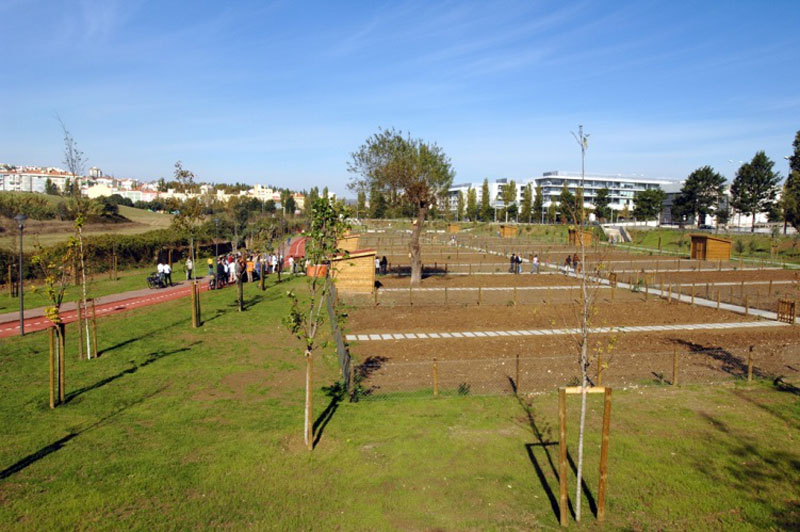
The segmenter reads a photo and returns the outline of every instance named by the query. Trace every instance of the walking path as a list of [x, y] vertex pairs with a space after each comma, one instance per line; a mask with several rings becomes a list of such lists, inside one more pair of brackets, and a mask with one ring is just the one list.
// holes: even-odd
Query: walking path
[[[104, 316], [189, 296], [191, 292], [191, 287], [189, 281], [183, 281], [173, 287], [161, 289], [142, 289], [103, 296], [95, 299], [95, 311], [98, 316]], [[51, 322], [44, 317], [44, 307], [26, 310], [24, 323], [26, 333], [44, 330], [51, 326]], [[0, 338], [8, 337], [19, 334], [19, 312], [0, 314]], [[77, 321], [77, 307], [75, 302], [63, 303], [61, 310], [61, 317], [65, 324]], [[203, 278], [198, 278], [199, 287], [202, 292], [208, 290], [208, 283], [203, 282]]]
[[[346, 336], [347, 341], [368, 341], [434, 339], [473, 338], [556, 335], [580, 334], [580, 328], [556, 329], [508, 330], [416, 333], [351, 334]], [[642, 332], [682, 331], [703, 330], [735, 329], [757, 327], [780, 327], [788, 325], [783, 323], [774, 321], [755, 321], [751, 322], [733, 322], [667, 325], [629, 326], [590, 328], [590, 334], [600, 334]]]

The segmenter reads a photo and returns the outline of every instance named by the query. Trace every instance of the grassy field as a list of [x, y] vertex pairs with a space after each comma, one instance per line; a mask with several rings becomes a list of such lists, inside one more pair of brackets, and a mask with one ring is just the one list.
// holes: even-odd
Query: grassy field
[[[302, 444], [303, 360], [280, 321], [286, 312], [285, 290], [303, 284], [298, 279], [260, 292], [246, 284], [247, 311], [236, 312], [233, 289], [203, 294], [204, 327], [192, 330], [187, 299], [108, 317], [99, 324], [100, 359], [77, 361], [74, 326], [68, 327], [67, 404], [51, 412], [47, 406], [46, 334], [0, 340], [0, 521], [7, 530], [98, 529], [160, 530], [210, 528], [389, 530], [394, 529], [558, 529], [554, 505], [557, 495], [557, 400], [555, 392], [518, 400], [512, 396], [453, 396], [433, 399], [424, 391], [372, 401], [337, 403], [322, 389], [337, 380], [338, 367], [330, 350], [315, 359], [315, 397], [318, 443], [312, 454]], [[723, 387], [656, 387], [613, 391], [607, 526], [614, 529], [726, 529], [790, 528], [800, 521], [800, 405], [794, 393], [776, 390], [768, 381], [748, 387], [738, 382]], [[590, 399], [584, 527], [595, 528], [591, 502], [596, 495], [601, 400]], [[569, 404], [570, 459], [575, 460], [578, 399]], [[574, 497], [574, 475], [570, 475], [570, 500]]]
[[[138, 234], [157, 229], [169, 228], [173, 215], [157, 213], [125, 206], [119, 206], [119, 213], [130, 220], [129, 222], [101, 224], [88, 224], [82, 233], [86, 236], [94, 236], [111, 233], [118, 234]], [[25, 252], [34, 252], [36, 242], [46, 247], [69, 239], [74, 233], [74, 224], [70, 222], [47, 221], [43, 222], [29, 221], [24, 232], [23, 245]], [[0, 247], [16, 250], [19, 244], [18, 235], [14, 230], [5, 236], [0, 237]]]
[[[731, 239], [733, 243], [732, 253], [734, 258], [738, 257], [793, 262], [800, 262], [800, 237], [793, 235], [774, 238], [765, 234], [731, 234], [719, 233], [721, 237]], [[665, 251], [682, 253], [688, 256], [690, 252], [691, 240], [689, 235], [697, 232], [689, 230], [663, 229], [649, 230], [629, 230], [632, 240], [631, 245], [650, 248], [656, 251], [661, 238], [661, 249]], [[776, 253], [771, 253], [774, 248]]]

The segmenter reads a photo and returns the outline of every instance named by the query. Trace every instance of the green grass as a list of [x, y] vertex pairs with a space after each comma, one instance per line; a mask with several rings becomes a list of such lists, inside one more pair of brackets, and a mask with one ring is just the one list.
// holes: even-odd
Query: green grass
[[[800, 262], [800, 237], [794, 236], [780, 236], [776, 238], [763, 234], [744, 234], [740, 233], [732, 234], [718, 233], [721, 237], [731, 239], [733, 243], [732, 254], [735, 258], [758, 259]], [[650, 248], [654, 251], [658, 250], [659, 237], [661, 239], [661, 249], [666, 252], [681, 253], [688, 256], [690, 252], [691, 240], [690, 235], [697, 232], [688, 230], [665, 229], [642, 230], [629, 230], [632, 240], [630, 245]], [[773, 246], [776, 246], [777, 254], [773, 256], [772, 252]]]
[[[135, 268], [118, 272], [118, 280], [111, 280], [106, 273], [98, 273], [88, 284], [88, 297], [97, 297], [134, 290], [147, 288], [146, 276], [155, 271], [155, 265], [141, 268]], [[24, 296], [24, 305], [26, 309], [37, 308], [51, 304], [44, 291], [43, 281], [38, 280], [34, 282], [26, 284]], [[7, 288], [4, 284], [3, 290], [0, 294], [0, 313], [12, 312], [19, 309], [19, 299], [8, 295]], [[64, 302], [75, 301], [81, 297], [81, 286], [70, 283], [65, 293]], [[185, 272], [182, 263], [174, 263], [173, 268], [173, 281], [177, 282], [185, 279]], [[196, 273], [204, 274], [205, 269]]]
[[[303, 361], [279, 320], [286, 312], [285, 290], [302, 284], [297, 280], [258, 293], [256, 286], [244, 286], [252, 304], [244, 314], [235, 311], [233, 289], [203, 294], [204, 327], [191, 330], [187, 299], [109, 317], [100, 322], [100, 359], [78, 362], [74, 326], [68, 326], [67, 390], [72, 400], [51, 412], [47, 407], [46, 334], [0, 340], [0, 471], [0, 520], [8, 530], [117, 529], [151, 530], [216, 528], [293, 530], [518, 529], [558, 528], [549, 497], [559, 492], [551, 464], [557, 464], [557, 397], [552, 392], [523, 403], [510, 396], [454, 396], [435, 399], [418, 394], [379, 401], [338, 404], [311, 454], [302, 445]], [[751, 386], [654, 388], [614, 391], [609, 466], [608, 529], [727, 529], [788, 528], [800, 521], [799, 452], [800, 406], [794, 394], [779, 392], [764, 382]], [[601, 399], [591, 396], [585, 472], [589, 491], [596, 497]], [[331, 403], [321, 388], [337, 379], [336, 361], [329, 349], [315, 359], [315, 418]], [[575, 457], [578, 398], [571, 398], [568, 425], [571, 457]], [[588, 504], [583, 509], [586, 527], [595, 528]], [[575, 478], [570, 474], [570, 498], [574, 497]]]
[[153, 229], [168, 228], [172, 221], [173, 215], [153, 212], [146, 210], [120, 205], [118, 213], [133, 222], [145, 225], [150, 226], [149, 230]]

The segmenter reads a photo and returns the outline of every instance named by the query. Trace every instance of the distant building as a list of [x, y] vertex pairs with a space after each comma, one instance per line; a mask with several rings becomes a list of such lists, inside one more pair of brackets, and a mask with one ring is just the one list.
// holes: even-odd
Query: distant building
[[[675, 182], [665, 179], [646, 179], [634, 176], [603, 174], [584, 174], [583, 183], [585, 205], [590, 208], [599, 190], [605, 188], [609, 189], [610, 208], [619, 211], [627, 207], [632, 210], [634, 206], [633, 199], [635, 193], [651, 189], [660, 189]], [[543, 208], [548, 208], [552, 203], [556, 204], [565, 184], [574, 195], [581, 186], [582, 180], [581, 173], [557, 171], [543, 172], [541, 177], [523, 179], [516, 183], [517, 188], [516, 203], [520, 204], [524, 188], [530, 185], [534, 197], [536, 186], [542, 186]], [[483, 182], [452, 185], [448, 191], [447, 204], [451, 211], [456, 209], [459, 192], [463, 193], [465, 204], [469, 187], [476, 189], [477, 201], [481, 201]], [[510, 184], [511, 179], [503, 178], [488, 182], [492, 209], [504, 209], [505, 205], [502, 198], [505, 187]]]

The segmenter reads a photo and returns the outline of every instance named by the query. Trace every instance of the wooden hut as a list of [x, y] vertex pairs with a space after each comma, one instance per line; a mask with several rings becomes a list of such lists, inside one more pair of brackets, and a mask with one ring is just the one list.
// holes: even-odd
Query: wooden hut
[[691, 259], [704, 260], [730, 260], [731, 256], [732, 240], [708, 234], [696, 234], [691, 236]]
[[375, 282], [375, 265], [376, 251], [371, 249], [350, 252], [349, 256], [340, 255], [331, 259], [331, 274], [338, 290], [343, 293], [370, 293], [374, 290]]
[[518, 227], [515, 225], [500, 225], [500, 234], [502, 238], [513, 238], [517, 237], [518, 231]]
[[450, 233], [456, 233], [460, 232], [460, 226], [456, 224], [447, 224], [447, 232]]
[[339, 239], [337, 243], [337, 248], [343, 251], [351, 253], [357, 250], [359, 246], [359, 234], [349, 234]]
[[[579, 246], [581, 242], [580, 231], [574, 228], [568, 228], [568, 244], [572, 246]], [[583, 238], [582, 238], [584, 246], [591, 246], [592, 242], [593, 234], [591, 231], [582, 231]]]

